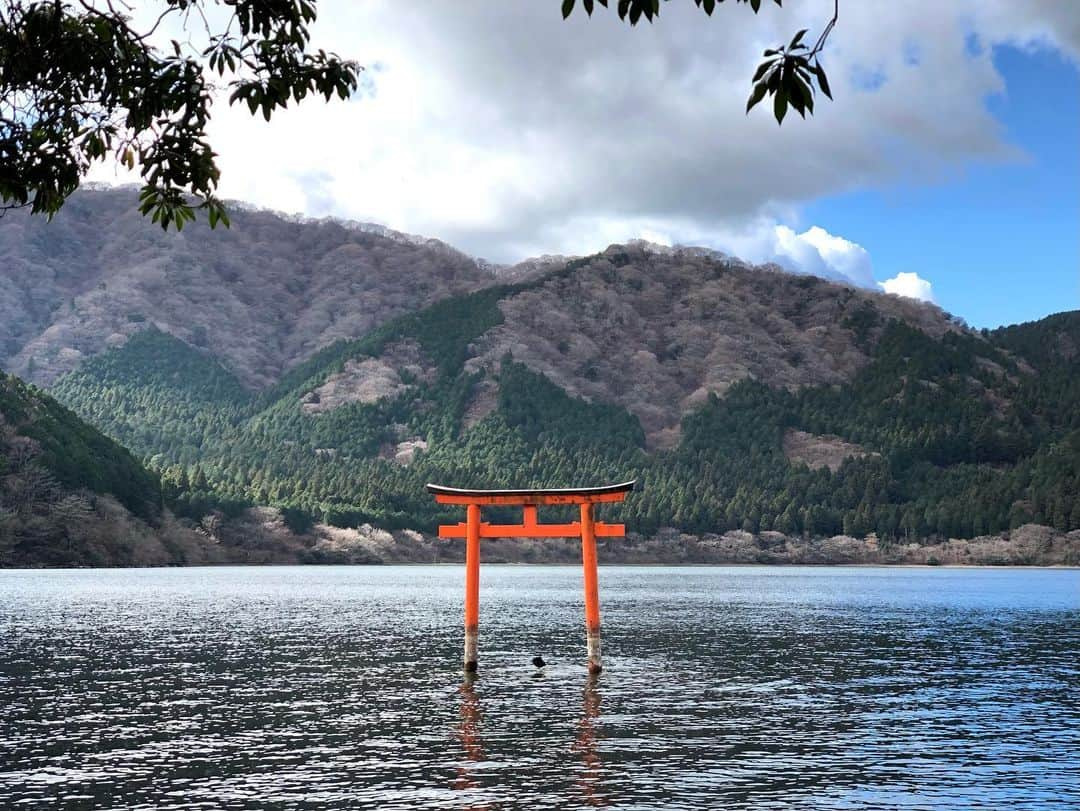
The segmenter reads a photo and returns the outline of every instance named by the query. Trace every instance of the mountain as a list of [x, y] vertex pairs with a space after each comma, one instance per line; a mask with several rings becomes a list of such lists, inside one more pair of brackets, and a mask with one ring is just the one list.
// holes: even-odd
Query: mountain
[[[124, 448], [95, 429], [40, 390], [0, 371], [0, 567], [81, 566], [152, 566], [237, 563], [287, 563], [323, 561], [341, 546], [341, 532], [328, 527], [309, 527], [302, 534], [290, 530], [279, 510], [226, 504], [227, 511], [198, 512], [200, 505], [185, 501], [180, 506], [197, 509], [178, 516], [165, 505], [160, 480]], [[376, 555], [353, 549], [347, 558], [353, 562], [378, 562]], [[370, 530], [364, 538], [372, 542], [392, 537], [385, 533]]]
[[246, 387], [260, 387], [276, 381], [286, 369], [336, 339], [356, 337], [391, 318], [454, 293], [472, 290], [494, 281], [494, 270], [436, 240], [424, 240], [376, 226], [330, 220], [306, 221], [241, 206], [232, 211], [232, 228], [211, 230], [201, 223], [168, 234], [138, 214], [136, 194], [130, 189], [80, 191], [51, 222], [19, 211], [7, 212], [0, 226], [0, 366], [36, 383], [47, 385], [87, 358], [121, 344], [150, 324], [220, 358]]
[[963, 329], [935, 308], [828, 283], [703, 259], [615, 248], [528, 282], [484, 288], [393, 320], [361, 339], [334, 343], [294, 368], [270, 389], [248, 393], [217, 360], [161, 331], [145, 330], [122, 347], [90, 360], [55, 384], [54, 393], [161, 469], [170, 497], [208, 504], [214, 498], [277, 505], [344, 527], [365, 523], [428, 530], [451, 515], [433, 506], [422, 485], [433, 480], [469, 486], [580, 484], [637, 477], [644, 486], [617, 514], [646, 535], [668, 526], [695, 533], [739, 530], [823, 536], [876, 534], [889, 542], [994, 534], [1034, 521], [1069, 531], [1080, 527], [1080, 418], [1076, 347], [1080, 341], [1080, 313], [984, 335]]
[[0, 562], [9, 565], [152, 562], [141, 547], [160, 545], [163, 536], [160, 481], [125, 449], [90, 426], [47, 395], [13, 377], [0, 373]]
[[870, 352], [885, 323], [896, 318], [937, 338], [957, 328], [939, 308], [909, 300], [823, 282], [815, 277], [790, 275], [770, 266], [764, 269], [700, 249], [671, 249], [640, 243], [613, 246], [599, 256], [576, 260], [499, 300], [501, 323], [483, 334], [467, 364], [468, 370], [495, 369], [507, 353], [575, 397], [620, 404], [640, 420], [650, 448], [670, 448], [678, 445], [681, 419], [704, 404], [711, 392], [722, 396], [734, 382], [748, 378], [776, 387], [793, 388], [844, 381], [868, 362]]
[[[423, 486], [428, 480], [468, 486], [572, 485], [638, 478], [642, 486], [624, 506], [608, 508], [640, 539], [621, 548], [625, 560], [967, 560], [1059, 563], [1080, 553], [1080, 312], [990, 332], [976, 332], [932, 305], [747, 263], [711, 251], [633, 243], [576, 259], [548, 257], [498, 269], [437, 243], [353, 224], [296, 222], [265, 212], [239, 212], [224, 239], [203, 228], [186, 229], [176, 243], [131, 216], [119, 194], [94, 192], [51, 224], [71, 243], [58, 246], [15, 217], [0, 222], [0, 241], [10, 259], [0, 278], [39, 308], [0, 336], [16, 361], [76, 413], [135, 453], [162, 481], [164, 502], [183, 524], [226, 542], [229, 552], [308, 560], [429, 559], [441, 552], [420, 534], [459, 516], [433, 504]], [[507, 560], [562, 554], [542, 545], [504, 551]], [[106, 291], [76, 292], [96, 278], [106, 279]], [[125, 236], [96, 233], [115, 221]], [[64, 217], [99, 223], [81, 231]], [[54, 304], [70, 288], [76, 302]], [[290, 293], [290, 271], [304, 280]]]

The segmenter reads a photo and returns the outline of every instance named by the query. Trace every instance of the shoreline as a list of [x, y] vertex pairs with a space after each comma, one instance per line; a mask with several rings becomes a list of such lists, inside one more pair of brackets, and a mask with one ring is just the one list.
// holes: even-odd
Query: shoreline
[[[249, 508], [236, 517], [198, 524], [167, 516], [156, 530], [147, 526], [117, 527], [118, 534], [99, 536], [91, 543], [50, 547], [37, 554], [15, 548], [0, 557], [0, 569], [127, 568], [239, 565], [462, 565], [466, 545], [412, 529], [388, 530], [367, 524], [346, 528], [317, 523], [298, 533], [288, 526], [281, 511], [273, 508]], [[764, 566], [970, 568], [1080, 568], [1080, 530], [1065, 532], [1041, 525], [1027, 524], [1006, 532], [969, 539], [879, 539], [874, 535], [807, 538], [770, 531], [755, 533], [739, 530], [694, 534], [667, 527], [647, 536], [631, 531], [623, 538], [597, 538], [597, 556], [602, 565], [655, 566]], [[580, 541], [560, 538], [488, 538], [482, 545], [481, 560], [484, 565], [581, 565]]]
[[[740, 568], [791, 569], [795, 568], [826, 569], [848, 568], [853, 569], [981, 570], [1015, 570], [1019, 571], [1042, 570], [1080, 571], [1079, 564], [943, 564], [893, 563], [815, 563], [781, 562], [768, 563], [736, 562], [727, 563], [717, 562], [606, 562], [599, 560], [599, 568]], [[398, 561], [393, 562], [319, 563], [273, 562], [217, 562], [170, 565], [39, 566], [33, 567], [0, 567], [0, 577], [5, 573], [102, 571], [176, 570], [197, 570], [231, 568], [243, 569], [309, 568], [314, 570], [328, 568], [455, 567], [463, 567], [464, 563], [457, 561], [434, 562]], [[524, 562], [498, 561], [487, 563], [481, 561], [482, 567], [537, 567], [580, 568], [580, 562]]]

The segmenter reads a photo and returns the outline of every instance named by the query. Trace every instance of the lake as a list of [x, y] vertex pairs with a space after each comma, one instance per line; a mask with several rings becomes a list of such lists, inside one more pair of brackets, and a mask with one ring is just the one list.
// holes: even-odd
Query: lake
[[[555, 566], [486, 566], [481, 571], [480, 674], [466, 682], [461, 671], [463, 568], [455, 566], [0, 571], [0, 808], [92, 809], [554, 808], [895, 809], [1075, 809], [1080, 793], [1080, 570], [749, 567], [600, 567], [605, 672], [593, 680], [586, 674], [580, 568]], [[539, 652], [550, 664], [539, 673], [529, 661]]]

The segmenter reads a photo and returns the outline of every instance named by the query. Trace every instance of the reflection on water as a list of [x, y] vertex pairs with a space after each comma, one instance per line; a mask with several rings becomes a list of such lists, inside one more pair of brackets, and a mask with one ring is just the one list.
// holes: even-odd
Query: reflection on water
[[[232, 809], [417, 808], [681, 808], [850, 809], [1073, 808], [1080, 793], [1080, 571], [611, 567], [600, 570], [606, 653], [604, 674], [590, 678], [585, 669], [579, 570], [573, 567], [490, 567], [482, 571], [481, 674], [465, 681], [460, 669], [462, 572], [456, 567], [376, 567], [34, 572], [0, 572], [0, 808]], [[550, 664], [539, 672], [529, 662], [538, 651]]]
[[600, 716], [601, 698], [597, 675], [590, 674], [587, 678], [583, 696], [583, 710], [581, 719], [578, 725], [578, 732], [574, 745], [574, 750], [581, 757], [582, 767], [576, 785], [585, 804], [595, 807], [602, 807], [607, 805], [600, 790], [601, 762], [597, 753], [596, 738], [597, 723]]
[[466, 760], [457, 767], [454, 788], [458, 790], [475, 789], [479, 784], [471, 777], [469, 764], [482, 762], [485, 758], [480, 737], [480, 727], [482, 715], [475, 687], [476, 674], [468, 673], [465, 677], [465, 682], [460, 686], [461, 702], [461, 721], [458, 732]]
[[[574, 785], [579, 803], [597, 808], [607, 806], [600, 789], [601, 761], [597, 751], [597, 722], [600, 717], [601, 697], [598, 675], [587, 674], [584, 679], [581, 716], [577, 726], [577, 733], [570, 748], [580, 760], [581, 768], [576, 770]], [[464, 759], [456, 768], [452, 787], [459, 792], [479, 789], [481, 785], [474, 775], [475, 765], [485, 761], [482, 737], [483, 712], [476, 687], [478, 678], [477, 674], [467, 673], [460, 688], [460, 722], [457, 732]], [[465, 807], [471, 809], [484, 809], [493, 807], [491, 803], [475, 797]], [[533, 678], [542, 678], [541, 673]]]

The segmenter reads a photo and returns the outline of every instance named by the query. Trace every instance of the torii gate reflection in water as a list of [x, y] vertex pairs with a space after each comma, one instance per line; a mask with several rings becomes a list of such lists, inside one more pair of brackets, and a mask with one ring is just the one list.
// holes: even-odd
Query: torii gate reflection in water
[[[593, 504], [621, 502], [634, 487], [634, 480], [624, 483], [599, 487], [514, 490], [470, 490], [428, 484], [427, 489], [434, 494], [437, 504], [466, 505], [466, 522], [439, 526], [439, 538], [466, 538], [465, 633], [464, 667], [467, 672], [476, 672], [478, 657], [479, 588], [480, 538], [511, 537], [581, 537], [589, 672], [601, 672], [600, 620], [597, 570], [596, 537], [624, 537], [625, 525], [594, 522]], [[580, 505], [580, 521], [563, 524], [540, 524], [537, 520], [537, 506], [542, 505], [571, 505]], [[520, 505], [523, 509], [523, 523], [504, 525], [481, 522], [481, 506]]]

